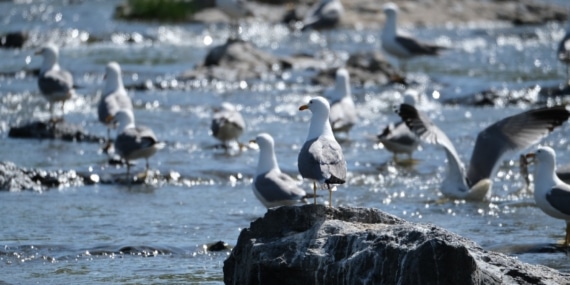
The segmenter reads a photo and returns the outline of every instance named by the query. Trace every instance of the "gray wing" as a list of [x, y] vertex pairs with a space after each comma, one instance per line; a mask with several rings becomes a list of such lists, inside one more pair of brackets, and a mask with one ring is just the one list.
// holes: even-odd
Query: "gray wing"
[[303, 25], [302, 31], [310, 28], [320, 29], [321, 28], [328, 28], [332, 27], [338, 23], [344, 11], [344, 9], [340, 1], [331, 0], [327, 1], [321, 1], [306, 14], [308, 15], [303, 21], [304, 27]]
[[343, 184], [346, 179], [347, 166], [340, 145], [334, 140], [319, 137], [319, 138], [307, 141], [306, 141], [301, 150], [298, 157], [298, 165], [299, 171], [303, 177], [312, 179], [329, 184]]
[[125, 129], [125, 131], [118, 135], [115, 141], [115, 147], [121, 156], [129, 156], [132, 152], [143, 149], [151, 147], [158, 143], [158, 142], [154, 133], [151, 129], [143, 126], [132, 128]]
[[569, 187], [561, 187], [557, 186], [550, 191], [546, 196], [547, 201], [557, 210], [563, 214], [570, 215], [570, 191]]
[[345, 98], [331, 102], [329, 117], [333, 130], [341, 129], [351, 127], [356, 123], [357, 119], [357, 115], [356, 110], [353, 104], [346, 100], [342, 100]]
[[306, 194], [304, 190], [297, 186], [297, 182], [286, 174], [274, 171], [270, 171], [266, 173], [259, 175], [255, 178], [254, 185], [259, 194], [265, 198], [268, 202], [274, 202], [286, 200], [301, 200]]
[[38, 85], [42, 93], [46, 95], [59, 94], [68, 94], [73, 88], [73, 79], [72, 75], [68, 72], [64, 70], [50, 70], [38, 76]]
[[527, 111], [501, 120], [493, 124], [478, 134], [474, 149], [471, 158], [467, 176], [471, 183], [476, 183], [482, 179], [489, 178], [503, 155], [510, 151], [520, 151], [538, 142], [555, 128], [563, 123], [569, 118], [570, 114], [563, 105], [562, 106], [548, 107]]
[[231, 112], [225, 111], [221, 111], [214, 114], [211, 124], [211, 130], [214, 136], [218, 136], [220, 130], [224, 125], [229, 124], [233, 125], [234, 127], [243, 131], [245, 128], [245, 122], [243, 118], [239, 112], [229, 111]]
[[391, 124], [387, 126], [381, 134], [377, 136], [380, 141], [390, 141], [398, 144], [407, 145], [413, 145], [418, 142], [418, 138], [407, 126], [403, 120], [395, 125]]
[[396, 42], [403, 47], [410, 53], [416, 55], [438, 55], [439, 51], [445, 48], [433, 45], [425, 43], [420, 42], [413, 38], [401, 35], [397, 35], [395, 39]]
[[460, 160], [456, 150], [451, 142], [444, 132], [437, 127], [426, 115], [418, 111], [414, 106], [407, 104], [401, 104], [399, 108], [396, 112], [402, 119], [411, 131], [416, 134], [419, 138], [428, 143], [441, 145], [445, 150], [448, 157], [460, 164]]

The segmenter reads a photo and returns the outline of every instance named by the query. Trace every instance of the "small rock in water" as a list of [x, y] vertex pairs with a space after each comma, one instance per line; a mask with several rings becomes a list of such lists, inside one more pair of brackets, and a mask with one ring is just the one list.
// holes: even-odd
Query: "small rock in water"
[[98, 143], [105, 141], [105, 138], [86, 133], [80, 126], [71, 124], [64, 121], [52, 122], [35, 121], [22, 126], [15, 127], [11, 127], [9, 131], [8, 136], [12, 138], [50, 139], [60, 139], [66, 141], [93, 142]]

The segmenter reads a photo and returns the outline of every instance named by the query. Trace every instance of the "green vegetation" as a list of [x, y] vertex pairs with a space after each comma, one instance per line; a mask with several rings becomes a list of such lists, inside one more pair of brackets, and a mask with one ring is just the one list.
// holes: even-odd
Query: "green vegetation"
[[215, 0], [132, 0], [128, 0], [127, 2], [116, 8], [115, 17], [128, 20], [162, 21], [171, 22], [177, 22], [189, 20], [193, 14], [207, 7], [211, 7], [215, 5]]

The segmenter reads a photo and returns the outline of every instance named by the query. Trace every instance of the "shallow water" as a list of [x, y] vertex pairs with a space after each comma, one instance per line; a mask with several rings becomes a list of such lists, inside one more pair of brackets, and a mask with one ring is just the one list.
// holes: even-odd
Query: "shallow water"
[[[217, 143], [209, 134], [211, 109], [223, 101], [237, 103], [249, 126], [241, 141], [246, 142], [260, 132], [268, 132], [275, 137], [277, 157], [283, 170], [297, 177], [296, 157], [308, 129], [309, 112], [298, 112], [298, 107], [328, 86], [312, 86], [309, 79], [315, 72], [293, 70], [259, 80], [236, 82], [214, 81], [178, 82], [179, 88], [161, 91], [129, 91], [136, 108], [137, 123], [151, 127], [168, 146], [150, 159], [153, 171], [182, 177], [174, 181], [131, 186], [99, 184], [87, 186], [65, 186], [40, 192], [0, 192], [2, 227], [0, 234], [0, 281], [12, 284], [27, 283], [54, 284], [71, 283], [184, 283], [221, 284], [223, 279], [222, 268], [229, 251], [207, 252], [203, 245], [220, 240], [234, 245], [240, 231], [267, 211], [253, 195], [250, 185], [259, 154], [253, 149], [228, 153], [214, 147]], [[436, 224], [475, 241], [485, 248], [502, 251], [534, 264], [541, 264], [570, 273], [568, 257], [562, 253], [521, 253], [518, 249], [552, 244], [563, 237], [564, 222], [546, 216], [537, 208], [519, 173], [516, 153], [501, 166], [495, 179], [492, 202], [475, 203], [442, 199], [437, 188], [445, 173], [444, 155], [441, 149], [426, 144], [414, 154], [417, 164], [410, 166], [395, 165], [390, 154], [371, 138], [397, 117], [391, 107], [400, 101], [403, 86], [353, 86], [353, 92], [361, 119], [343, 146], [349, 169], [349, 182], [334, 193], [334, 206], [375, 207], [411, 221]], [[228, 33], [224, 25], [131, 23], [111, 20], [112, 10], [118, 1], [63, 1], [34, 2], [21, 4], [0, 2], [1, 32], [24, 29], [31, 31], [31, 43], [23, 50], [0, 50], [0, 74], [37, 68], [42, 60], [32, 54], [36, 47], [49, 40], [62, 45], [60, 64], [73, 73], [80, 88], [77, 95], [66, 107], [65, 120], [82, 125], [91, 133], [105, 135], [105, 128], [97, 121], [95, 109], [103, 84], [103, 70], [107, 61], [116, 60], [123, 66], [125, 83], [170, 80], [199, 63], [212, 46], [223, 43]], [[436, 100], [462, 96], [491, 88], [514, 92], [528, 86], [552, 86], [561, 82], [566, 74], [553, 53], [564, 29], [559, 23], [536, 27], [513, 28], [500, 24], [486, 25], [412, 30], [419, 37], [457, 46], [438, 58], [421, 58], [407, 64], [415, 87], [424, 95], [420, 106], [448, 134], [465, 160], [469, 158], [477, 132], [498, 119], [529, 109], [528, 105], [480, 108], [442, 105]], [[9, 127], [34, 119], [44, 119], [49, 116], [46, 102], [39, 96], [35, 77], [18, 74], [0, 76], [0, 124], [1, 138], [0, 159], [13, 162], [22, 167], [97, 173], [103, 175], [124, 173], [125, 169], [107, 165], [107, 158], [96, 144], [7, 138]], [[262, 25], [252, 20], [246, 24], [244, 37], [263, 50], [282, 55], [305, 53], [321, 55], [328, 66], [338, 66], [352, 53], [380, 48], [379, 30], [343, 30], [321, 33], [291, 33], [283, 26]], [[565, 124], [542, 142], [557, 149], [559, 165], [569, 163], [569, 127]], [[133, 168], [139, 172], [145, 167], [142, 161]], [[133, 43], [124, 42], [128, 37], [138, 39]], [[99, 41], [88, 43], [88, 37], [96, 37]]]

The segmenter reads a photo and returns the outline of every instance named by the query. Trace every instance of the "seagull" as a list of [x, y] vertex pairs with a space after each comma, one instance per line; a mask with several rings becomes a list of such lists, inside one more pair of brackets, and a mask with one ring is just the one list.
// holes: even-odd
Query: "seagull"
[[47, 44], [37, 51], [36, 54], [43, 56], [43, 61], [39, 71], [38, 84], [39, 88], [42, 94], [50, 104], [50, 112], [53, 121], [53, 106], [55, 102], [62, 102], [62, 117], [64, 110], [64, 103], [74, 95], [73, 80], [71, 73], [61, 68], [58, 63], [59, 51], [58, 47], [52, 44]]
[[158, 141], [154, 133], [150, 128], [142, 126], [135, 126], [135, 121], [133, 111], [130, 109], [123, 109], [118, 111], [117, 111], [112, 120], [118, 124], [118, 134], [114, 143], [114, 146], [118, 154], [126, 161], [127, 169], [127, 178], [130, 182], [130, 161], [142, 158], [146, 159], [146, 165], [144, 177], [147, 177], [149, 166], [148, 158], [156, 153], [156, 151], [164, 147], [164, 143]]
[[113, 126], [110, 119], [121, 109], [128, 109], [132, 110], [133, 106], [131, 100], [124, 87], [121, 76], [121, 69], [119, 64], [115, 62], [111, 62], [107, 64], [105, 71], [105, 85], [103, 95], [98, 104], [98, 117], [99, 121], [107, 126], [107, 150], [110, 145], [110, 130]]
[[249, 7], [246, 0], [216, 0], [215, 2], [217, 7], [223, 12], [230, 18], [230, 25], [235, 32], [235, 39], [239, 38], [240, 30], [239, 19], [249, 16], [253, 16], [253, 13]]
[[509, 151], [520, 151], [538, 142], [547, 135], [555, 128], [559, 126], [569, 118], [570, 113], [564, 106], [546, 107], [527, 111], [503, 119], [489, 126], [478, 134], [468, 169], [466, 170], [449, 138], [424, 114], [416, 110], [414, 106], [406, 104], [401, 104], [397, 112], [411, 130], [424, 141], [442, 146], [446, 152], [448, 164], [448, 173], [441, 186], [441, 192], [446, 196], [454, 198], [474, 200], [482, 200], [489, 197], [492, 184], [491, 178], [504, 155]]
[[[417, 148], [420, 142], [420, 141], [416, 134], [411, 131], [403, 120], [395, 124], [391, 123], [384, 129], [382, 133], [377, 136], [378, 140], [383, 144], [386, 149], [394, 154], [394, 160], [397, 160], [397, 155], [401, 153], [407, 154], [409, 159], [412, 160], [412, 154]], [[407, 90], [404, 95], [404, 103], [415, 107], [416, 98], [419, 96], [416, 90]]]
[[328, 101], [323, 97], [315, 97], [310, 100], [308, 104], [300, 106], [299, 110], [304, 110], [309, 109], [312, 113], [307, 139], [303, 145], [298, 156], [298, 168], [302, 178], [313, 179], [314, 201], [316, 205], [316, 181], [320, 184], [322, 188], [329, 190], [329, 206], [332, 207], [332, 193], [335, 189], [335, 184], [344, 184], [346, 180], [347, 166], [341, 147], [335, 139], [329, 120], [330, 107]]
[[537, 205], [543, 212], [552, 217], [566, 221], [566, 232], [564, 246], [570, 246], [570, 186], [559, 179], [555, 172], [556, 168], [556, 155], [554, 149], [544, 146], [539, 148], [535, 153], [526, 154], [526, 158], [535, 163], [534, 174], [534, 197]]
[[303, 25], [302, 30], [313, 29], [321, 29], [332, 28], [336, 26], [340, 21], [344, 13], [344, 8], [340, 0], [321, 0], [311, 7], [303, 20]]
[[398, 8], [396, 4], [390, 2], [383, 5], [383, 10], [386, 16], [386, 21], [382, 32], [381, 43], [382, 48], [389, 54], [401, 60], [406, 60], [416, 56], [420, 56], [424, 55], [433, 56], [438, 55], [441, 50], [446, 49], [443, 47], [421, 42], [411, 36], [399, 32], [397, 26], [397, 20]]
[[214, 115], [211, 124], [211, 130], [214, 137], [221, 141], [223, 146], [226, 148], [229, 146], [229, 142], [233, 140], [237, 141], [238, 137], [243, 133], [246, 127], [245, 121], [240, 113], [233, 104], [227, 102], [223, 102], [220, 107], [214, 109]]
[[558, 59], [563, 63], [566, 65], [566, 70], [567, 76], [566, 81], [566, 85], [570, 85], [570, 17], [569, 17], [564, 38], [560, 41], [557, 52]]
[[288, 205], [293, 205], [297, 203], [306, 196], [306, 192], [297, 185], [297, 181], [281, 171], [278, 165], [274, 150], [274, 141], [271, 135], [265, 133], [261, 133], [252, 141], [258, 144], [260, 152], [256, 173], [252, 186], [254, 194], [266, 208]]
[[334, 133], [343, 132], [347, 134], [358, 120], [355, 105], [352, 99], [349, 80], [349, 74], [347, 70], [343, 68], [339, 68], [336, 73], [335, 87], [329, 95], [331, 100], [329, 119]]

